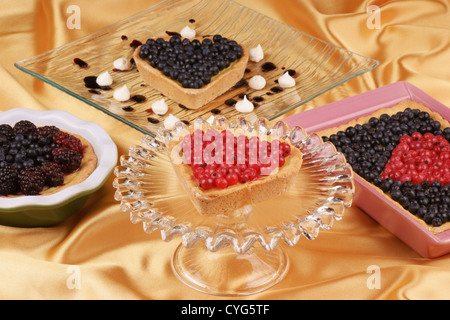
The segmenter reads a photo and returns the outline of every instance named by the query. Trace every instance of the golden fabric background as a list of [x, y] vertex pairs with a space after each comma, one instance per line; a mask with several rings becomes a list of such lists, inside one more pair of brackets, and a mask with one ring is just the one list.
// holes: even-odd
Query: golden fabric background
[[[140, 224], [131, 224], [128, 215], [119, 211], [119, 204], [113, 199], [112, 176], [103, 187], [93, 195], [82, 210], [61, 224], [51, 228], [24, 229], [0, 226], [0, 299], [224, 299], [198, 292], [182, 284], [171, 271], [170, 259], [179, 241], [163, 242], [158, 231], [147, 235]], [[238, 2], [314, 36], [380, 61], [380, 65], [371, 72], [350, 81], [318, 97], [290, 114], [348, 97], [398, 81], [408, 81], [446, 105], [450, 105], [450, 16], [448, 0], [376, 0], [372, 1], [286, 0], [238, 0]], [[291, 263], [287, 276], [271, 289], [241, 299], [450, 299], [450, 255], [432, 259], [423, 258], [359, 209], [353, 206], [346, 211], [344, 219], [336, 224], [331, 231], [322, 232], [314, 242], [303, 239], [294, 247], [285, 247]], [[156, 4], [159, 0], [76, 0], [1, 0], [0, 5], [0, 111], [21, 107], [40, 110], [59, 109], [67, 111], [85, 120], [99, 123], [111, 135], [121, 154], [127, 153], [130, 145], [141, 140], [141, 133], [72, 97], [16, 69], [13, 63], [60, 46]], [[67, 7], [73, 4], [81, 7], [81, 30], [71, 30], [66, 27]], [[365, 23], [370, 16], [366, 9], [371, 5], [377, 5], [381, 10], [381, 29], [369, 29]], [[366, 282], [371, 274], [366, 271], [371, 265], [379, 266], [381, 274], [381, 289], [369, 289]], [[69, 289], [66, 284], [72, 265], [81, 270], [81, 289]]]

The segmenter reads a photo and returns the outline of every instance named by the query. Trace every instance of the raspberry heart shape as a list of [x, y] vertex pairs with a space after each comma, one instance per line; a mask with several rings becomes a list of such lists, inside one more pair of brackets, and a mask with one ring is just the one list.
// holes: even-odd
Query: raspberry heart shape
[[285, 165], [286, 161], [291, 154], [291, 144], [275, 139], [270, 141], [261, 139], [257, 136], [249, 137], [243, 134], [236, 136], [229, 130], [225, 130], [219, 131], [215, 129], [208, 129], [207, 131], [197, 130], [191, 134], [184, 137], [181, 146], [184, 158], [184, 164], [191, 166], [193, 179], [195, 179], [203, 190], [208, 190], [212, 188], [224, 189], [239, 183], [243, 184], [249, 182], [258, 180], [265, 176], [269, 175]]
[[386, 164], [383, 172], [380, 176], [383, 180], [389, 178], [395, 181], [398, 180], [402, 182], [410, 181], [416, 184], [420, 184], [425, 181], [432, 183], [437, 180], [443, 185], [450, 183], [450, 143], [441, 135], [435, 135], [431, 133], [427, 133], [423, 134], [416, 132], [411, 135], [405, 135], [401, 137], [399, 143], [392, 152], [391, 160]]
[[210, 83], [213, 77], [217, 75], [220, 71], [227, 68], [234, 62], [242, 57], [243, 53], [243, 48], [236, 41], [228, 39], [217, 34], [211, 38], [206, 37], [201, 41], [198, 39], [183, 39], [178, 35], [174, 35], [168, 39], [164, 38], [149, 39], [140, 48], [139, 57], [149, 62], [152, 67], [158, 69], [166, 76], [180, 83], [183, 88], [188, 88], [199, 89]]

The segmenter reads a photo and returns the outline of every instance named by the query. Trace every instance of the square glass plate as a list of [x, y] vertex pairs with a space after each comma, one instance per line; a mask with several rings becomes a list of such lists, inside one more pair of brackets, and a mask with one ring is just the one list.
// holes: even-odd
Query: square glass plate
[[[125, 72], [117, 72], [113, 70], [113, 61], [121, 57], [131, 58], [134, 50], [132, 45], [135, 40], [144, 43], [150, 37], [167, 36], [167, 32], [178, 32], [187, 25], [196, 30], [198, 36], [219, 34], [237, 41], [250, 49], [260, 44], [264, 50], [265, 58], [257, 63], [249, 62], [247, 71], [243, 78], [248, 80], [254, 75], [263, 75], [267, 82], [266, 89], [256, 91], [246, 85], [234, 87], [199, 110], [189, 110], [166, 98], [169, 109], [167, 115], [171, 113], [186, 123], [200, 116], [206, 119], [211, 115], [219, 113], [229, 118], [239, 115], [233, 106], [228, 105], [233, 101], [239, 101], [245, 93], [256, 107], [253, 111], [255, 118], [265, 118], [271, 120], [301, 105], [333, 87], [371, 70], [378, 65], [377, 61], [335, 46], [286, 25], [230, 0], [166, 0], [139, 13], [65, 45], [31, 58], [14, 63], [17, 68], [50, 84], [65, 92], [147, 134], [154, 136], [165, 117], [150, 113], [152, 103], [162, 98], [160, 93], [145, 85], [135, 67]], [[109, 71], [114, 80], [111, 90], [93, 90], [85, 87], [84, 77], [97, 76], [104, 71]], [[113, 99], [113, 90], [126, 84], [132, 96], [142, 96], [146, 99], [142, 102], [130, 101], [122, 103]], [[296, 87], [278, 92], [276, 80], [287, 70], [295, 70]], [[264, 72], [261, 66], [267, 62], [273, 63], [277, 69]], [[73, 61], [78, 58], [89, 64], [86, 68], [82, 68]]]

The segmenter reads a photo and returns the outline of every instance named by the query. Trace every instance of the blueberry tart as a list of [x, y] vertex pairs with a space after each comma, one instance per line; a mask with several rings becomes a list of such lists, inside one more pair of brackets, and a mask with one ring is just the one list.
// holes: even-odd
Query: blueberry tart
[[424, 227], [433, 233], [437, 234], [450, 229], [450, 124], [442, 116], [423, 105], [414, 101], [405, 100], [390, 108], [383, 108], [372, 114], [358, 119], [337, 127], [328, 129], [320, 132], [323, 140], [332, 142], [338, 150], [345, 155], [354, 172], [373, 185], [375, 189], [408, 213]]
[[217, 35], [210, 37], [198, 37], [191, 40], [182, 38], [176, 34], [170, 37], [149, 39], [134, 51], [134, 60], [141, 76], [147, 84], [174, 101], [190, 109], [198, 109], [205, 105], [228, 90], [243, 78], [248, 60], [248, 50], [242, 45], [233, 40]]

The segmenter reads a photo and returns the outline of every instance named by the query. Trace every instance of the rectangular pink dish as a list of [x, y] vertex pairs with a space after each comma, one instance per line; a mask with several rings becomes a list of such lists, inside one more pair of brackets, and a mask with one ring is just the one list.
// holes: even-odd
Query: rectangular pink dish
[[[412, 100], [423, 104], [450, 122], [450, 109], [411, 84], [404, 82], [398, 82], [377, 89], [332, 103], [288, 117], [283, 120], [292, 127], [300, 126], [310, 133], [316, 132], [343, 124], [355, 119], [372, 114], [379, 109], [393, 106], [404, 100]], [[450, 230], [434, 235], [423, 227], [406, 212], [402, 210], [373, 188], [371, 184], [355, 174], [355, 189], [354, 204], [403, 241], [423, 257], [434, 258], [450, 253]]]

